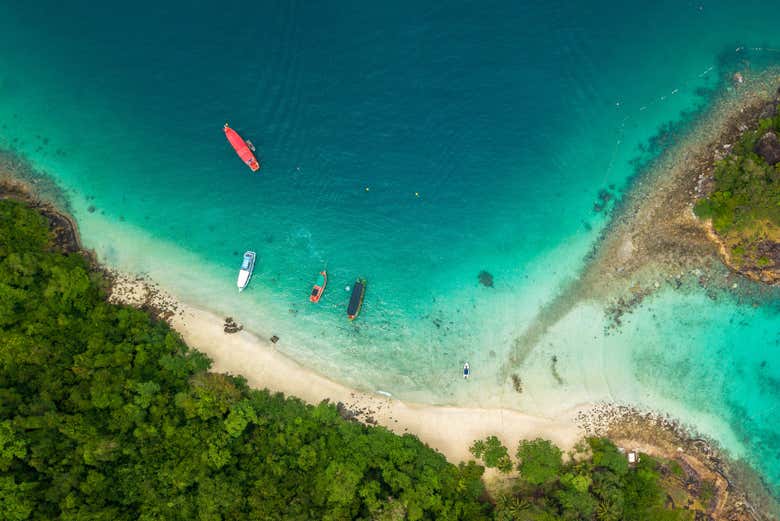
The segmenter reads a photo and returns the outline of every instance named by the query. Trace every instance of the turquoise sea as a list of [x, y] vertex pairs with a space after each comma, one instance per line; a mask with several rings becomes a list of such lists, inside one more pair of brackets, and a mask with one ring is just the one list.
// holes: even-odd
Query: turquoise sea
[[[150, 276], [184, 300], [235, 318], [262, 337], [279, 336], [278, 349], [308, 366], [361, 389], [429, 403], [511, 407], [546, 416], [584, 401], [615, 400], [667, 412], [720, 441], [728, 450], [752, 463], [776, 492], [780, 485], [780, 301], [770, 293], [759, 301], [725, 294], [715, 302], [702, 293], [662, 291], [629, 317], [619, 331], [604, 335], [604, 310], [581, 304], [550, 330], [521, 368], [525, 392], [518, 396], [500, 375], [514, 341], [538, 310], [578, 274], [611, 212], [594, 207], [601, 189], [621, 198], [636, 180], [637, 167], [658, 153], [651, 140], [669, 123], [684, 125], [728, 86], [735, 69], [757, 71], [780, 64], [780, 4], [758, 1], [447, 2], [337, 3], [311, 2], [56, 2], [34, 2], [0, 2], [0, 148], [16, 153], [62, 186], [86, 242], [107, 264]], [[254, 176], [232, 152], [221, 130], [225, 121], [256, 144], [265, 166]], [[369, 279], [363, 314], [352, 324], [345, 317], [348, 287], [358, 275]], [[239, 296], [234, 282], [243, 251], [255, 249], [260, 257], [251, 287]], [[319, 306], [307, 302], [311, 284], [326, 265], [331, 284]], [[473, 378], [467, 383], [458, 377], [464, 360], [471, 363]], [[562, 384], [552, 378], [549, 362], [555, 354]], [[478, 283], [483, 269], [493, 275], [493, 288]]]

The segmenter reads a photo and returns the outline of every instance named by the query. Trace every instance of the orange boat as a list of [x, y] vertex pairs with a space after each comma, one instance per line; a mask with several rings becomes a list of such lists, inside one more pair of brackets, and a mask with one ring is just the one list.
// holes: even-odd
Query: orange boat
[[253, 153], [254, 147], [250, 141], [246, 141], [234, 130], [226, 123], [224, 126], [224, 131], [228, 140], [238, 155], [247, 166], [254, 172], [260, 170], [260, 164]]
[[324, 269], [319, 275], [318, 279], [314, 286], [310, 295], [310, 301], [314, 303], [319, 302], [327, 284], [327, 273]]

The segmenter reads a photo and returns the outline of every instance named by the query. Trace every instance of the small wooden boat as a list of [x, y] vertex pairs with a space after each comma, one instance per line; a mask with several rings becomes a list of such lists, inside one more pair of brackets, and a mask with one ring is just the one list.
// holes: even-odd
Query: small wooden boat
[[243, 258], [237, 281], [237, 285], [239, 292], [244, 290], [247, 286], [251, 278], [255, 264], [256, 257], [256, 253], [252, 251], [246, 251]]
[[324, 269], [319, 275], [317, 281], [313, 287], [310, 296], [310, 301], [313, 303], [317, 303], [320, 299], [325, 290], [327, 283], [327, 273]]
[[359, 315], [366, 289], [366, 281], [362, 278], [358, 278], [353, 286], [351, 295], [347, 310], [347, 315], [349, 320], [353, 320]]

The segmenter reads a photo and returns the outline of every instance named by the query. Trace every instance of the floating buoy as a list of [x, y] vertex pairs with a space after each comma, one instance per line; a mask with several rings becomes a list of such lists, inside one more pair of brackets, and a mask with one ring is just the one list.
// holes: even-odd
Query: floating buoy
[[345, 289], [345, 291], [350, 291], [350, 286], [346, 286]]
[[368, 192], [370, 191], [370, 188], [369, 187], [365, 187], [365, 191]]
[[415, 192], [415, 197], [419, 198], [419, 192]]

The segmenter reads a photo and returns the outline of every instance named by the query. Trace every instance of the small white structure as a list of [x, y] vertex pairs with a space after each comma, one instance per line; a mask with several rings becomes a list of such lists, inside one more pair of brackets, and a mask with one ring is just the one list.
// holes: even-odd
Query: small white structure
[[638, 462], [640, 461], [639, 451], [635, 449], [628, 452], [627, 453], [627, 458], [628, 462], [630, 465], [634, 465]]

